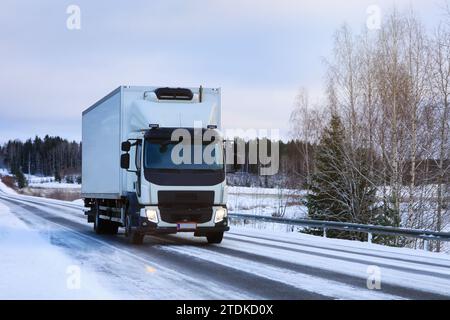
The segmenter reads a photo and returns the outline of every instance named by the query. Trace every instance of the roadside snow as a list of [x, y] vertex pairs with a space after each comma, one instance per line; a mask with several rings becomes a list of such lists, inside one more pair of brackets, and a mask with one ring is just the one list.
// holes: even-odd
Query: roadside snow
[[43, 238], [37, 231], [28, 228], [26, 224], [13, 215], [4, 204], [0, 203], [0, 265], [1, 269], [0, 276], [0, 299], [111, 299], [116, 297], [99, 285], [97, 280], [91, 271], [76, 263], [67, 256], [58, 248], [52, 245], [48, 240]]

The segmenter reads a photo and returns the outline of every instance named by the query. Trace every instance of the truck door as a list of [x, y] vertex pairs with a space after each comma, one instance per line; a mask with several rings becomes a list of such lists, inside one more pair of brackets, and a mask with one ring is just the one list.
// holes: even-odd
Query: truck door
[[135, 164], [137, 172], [136, 173], [137, 177], [136, 186], [136, 194], [139, 199], [141, 196], [141, 176], [142, 156], [142, 145], [141, 141], [137, 141], [136, 145], [135, 160]]

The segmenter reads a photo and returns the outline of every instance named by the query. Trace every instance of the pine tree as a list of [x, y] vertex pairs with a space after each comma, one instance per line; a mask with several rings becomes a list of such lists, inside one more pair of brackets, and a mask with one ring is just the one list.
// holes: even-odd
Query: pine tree
[[[395, 208], [395, 198], [391, 197], [383, 200], [382, 205], [378, 210], [379, 214], [376, 217], [376, 224], [384, 226], [400, 227], [401, 221], [400, 217], [400, 213]], [[401, 242], [400, 242], [398, 237], [392, 236], [380, 235], [376, 235], [373, 239], [373, 243], [379, 243], [392, 246], [402, 246]]]
[[[363, 149], [351, 149], [351, 144], [347, 142], [345, 130], [338, 115], [333, 115], [329, 125], [322, 133], [316, 156], [316, 170], [312, 177], [309, 187], [310, 191], [306, 199], [306, 205], [308, 209], [308, 214], [311, 219], [369, 224], [376, 224], [380, 216], [380, 209], [376, 200], [376, 186], [369, 174], [369, 164], [367, 158], [368, 151]], [[363, 234], [335, 231], [329, 230], [326, 235], [333, 237], [358, 239], [362, 240], [367, 236]], [[306, 232], [320, 234], [321, 230], [310, 229]]]
[[343, 182], [341, 173], [345, 168], [345, 158], [343, 153], [344, 139], [344, 130], [339, 117], [333, 114], [330, 122], [330, 126], [324, 130], [319, 144], [316, 161], [316, 172], [313, 174], [311, 183], [309, 186], [310, 192], [307, 197], [306, 202], [309, 218], [317, 220], [342, 221], [349, 221], [351, 220], [346, 211], [346, 205], [341, 202]]
[[58, 170], [55, 170], [54, 177], [55, 177], [55, 181], [59, 183], [61, 183], [62, 179], [62, 178]]
[[11, 171], [14, 176], [15, 176], [17, 183], [18, 188], [21, 189], [26, 187], [27, 185], [27, 181], [25, 176], [23, 173], [23, 172], [20, 167], [16, 166], [14, 166]]

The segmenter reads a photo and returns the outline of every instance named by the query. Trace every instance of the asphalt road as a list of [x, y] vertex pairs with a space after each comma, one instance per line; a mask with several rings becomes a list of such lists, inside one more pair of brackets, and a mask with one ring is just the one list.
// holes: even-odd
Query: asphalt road
[[[94, 234], [92, 224], [87, 223], [80, 207], [74, 204], [30, 197], [0, 194], [0, 201], [10, 208], [11, 213], [23, 221], [31, 228], [37, 230], [54, 245], [60, 248], [69, 256], [99, 275], [102, 285], [126, 298], [171, 299], [450, 299], [450, 257], [395, 248], [386, 248], [374, 245], [368, 247], [361, 244], [309, 236], [280, 235], [235, 228], [226, 234], [222, 243], [218, 245], [208, 245], [204, 238], [196, 238], [187, 234], [146, 237], [143, 245], [135, 246], [128, 243], [122, 233], [115, 236]], [[381, 290], [371, 290], [367, 288], [368, 266], [377, 266], [381, 272]]]

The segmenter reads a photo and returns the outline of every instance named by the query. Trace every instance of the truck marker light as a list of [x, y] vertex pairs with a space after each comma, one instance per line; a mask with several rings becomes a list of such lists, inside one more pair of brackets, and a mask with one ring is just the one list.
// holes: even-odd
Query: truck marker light
[[227, 216], [227, 209], [225, 208], [219, 208], [216, 210], [215, 217], [215, 223], [217, 223], [223, 221]]

